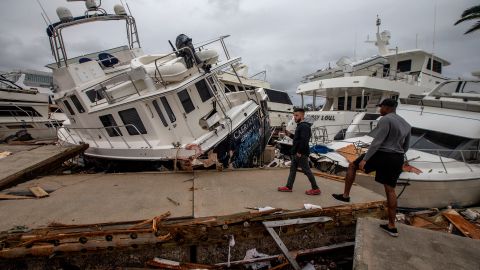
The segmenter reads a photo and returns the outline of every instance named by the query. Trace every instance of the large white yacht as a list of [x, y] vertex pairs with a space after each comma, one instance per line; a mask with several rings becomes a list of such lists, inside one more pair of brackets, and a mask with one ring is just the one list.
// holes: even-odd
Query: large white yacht
[[[379, 116], [375, 106], [382, 100], [386, 98], [403, 98], [413, 94], [420, 95], [430, 91], [436, 86], [447, 79], [442, 73], [443, 67], [448, 66], [449, 62], [426, 51], [419, 49], [407, 50], [389, 49], [391, 35], [388, 30], [380, 32], [381, 19], [377, 18], [376, 24], [377, 28], [376, 41], [371, 41], [378, 49], [378, 54], [365, 59], [359, 60], [343, 57], [336, 62], [336, 66], [319, 70], [304, 77], [302, 84], [298, 86], [297, 92], [302, 98], [302, 107], [304, 103], [304, 96], [313, 96], [314, 108], [318, 97], [324, 98], [325, 102], [321, 110], [307, 113], [312, 119], [314, 132], [316, 139], [323, 142], [356, 136], [367, 133], [374, 127]], [[289, 129], [295, 129], [293, 124]]]
[[[57, 9], [60, 21], [49, 26], [47, 30], [55, 63], [48, 65], [53, 71], [55, 98], [70, 119], [59, 132], [59, 139], [65, 143], [78, 144], [88, 143], [90, 147], [84, 152], [87, 158], [99, 160], [156, 161], [169, 161], [188, 168], [195, 165], [206, 166], [217, 163], [230, 167], [248, 167], [260, 163], [261, 155], [270, 131], [266, 102], [268, 98], [264, 90], [260, 88], [236, 93], [225, 93], [224, 86], [217, 77], [217, 73], [241, 61], [241, 57], [231, 57], [224, 41], [225, 36], [193, 46], [190, 38], [183, 34], [178, 36], [172, 52], [157, 54], [144, 54], [141, 48], [134, 17], [127, 13], [122, 5], [115, 5], [113, 14], [108, 13], [93, 1], [85, 1], [87, 10], [83, 16], [74, 17], [67, 8], [61, 7]], [[64, 43], [63, 30], [81, 25], [91, 25], [98, 22], [125, 22], [128, 45], [75, 57], [68, 57]], [[222, 48], [222, 54], [208, 47]]]
[[[261, 71], [249, 77], [248, 66], [242, 63], [237, 63], [231, 68], [218, 73], [218, 76], [221, 82], [225, 83], [225, 91], [227, 92], [248, 91], [257, 88], [263, 88], [268, 96], [268, 101], [267, 103], [269, 112], [270, 126], [276, 130], [274, 131], [279, 131], [288, 124], [292, 117], [293, 111], [293, 104], [288, 93], [285, 91], [273, 89], [270, 84], [266, 79], [266, 71]], [[263, 79], [257, 78], [263, 74], [264, 75]], [[237, 80], [240, 76], [241, 81]]]
[[0, 141], [42, 139], [56, 139], [56, 129], [65, 120], [64, 116], [56, 107], [52, 102], [52, 93], [51, 89], [52, 81], [52, 73], [32, 70], [14, 70], [14, 71], [0, 73]]
[[[428, 94], [424, 96], [413, 95], [409, 97], [400, 99], [401, 103], [397, 109], [397, 113], [409, 122], [412, 127], [412, 137], [410, 143], [410, 149], [406, 154], [406, 158], [411, 166], [415, 167], [415, 170], [403, 172], [400, 176], [396, 190], [399, 198], [399, 206], [409, 208], [421, 208], [444, 207], [449, 205], [464, 206], [474, 205], [480, 203], [480, 80], [450, 80], [442, 83]], [[374, 139], [368, 135], [325, 144], [329, 148], [337, 150], [352, 144], [359, 146], [368, 145]], [[335, 166], [347, 168], [348, 162], [341, 152], [332, 152], [323, 154], [323, 162], [331, 163]], [[378, 192], [383, 192], [383, 186], [375, 183], [370, 176], [359, 176], [357, 180], [359, 184]]]

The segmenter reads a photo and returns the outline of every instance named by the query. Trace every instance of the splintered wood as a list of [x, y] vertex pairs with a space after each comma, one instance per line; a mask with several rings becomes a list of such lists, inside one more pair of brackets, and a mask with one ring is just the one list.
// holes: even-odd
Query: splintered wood
[[476, 227], [476, 226], [466, 220], [456, 211], [452, 209], [448, 209], [450, 210], [445, 210], [442, 214], [464, 235], [473, 239], [480, 239], [480, 229]]

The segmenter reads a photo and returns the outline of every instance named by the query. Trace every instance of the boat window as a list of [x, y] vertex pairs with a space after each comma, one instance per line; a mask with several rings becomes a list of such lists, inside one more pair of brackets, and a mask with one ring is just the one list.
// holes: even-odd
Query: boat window
[[155, 109], [161, 120], [161, 121], [166, 128], [168, 125], [168, 124], [163, 114], [157, 101], [158, 100], [153, 100], [152, 102]]
[[442, 66], [441, 62], [437, 61], [438, 60], [433, 60], [433, 70], [431, 67], [431, 58], [429, 58], [427, 64], [427, 70], [431, 70], [433, 71], [441, 74], [442, 72]]
[[270, 102], [279, 103], [285, 104], [292, 105], [292, 102], [287, 92], [279, 91], [269, 89], [265, 89], [265, 90]]
[[79, 113], [84, 113], [85, 111], [85, 110], [76, 95], [72, 95], [71, 98], [72, 101], [74, 105]]
[[135, 108], [131, 108], [131, 109], [124, 110], [118, 112], [121, 119], [124, 124], [127, 131], [130, 135], [133, 135], [146, 134], [147, 132], [143, 123]]
[[117, 124], [115, 120], [112, 115], [113, 114], [109, 114], [105, 115], [99, 116], [99, 118], [106, 131], [110, 137], [122, 136], [123, 135], [121, 131], [117, 126]]
[[65, 106], [71, 115], [75, 115], [75, 113], [72, 108], [68, 101], [67, 100], [63, 100], [63, 102]]
[[460, 92], [464, 93], [473, 94], [480, 94], [480, 82], [478, 81], [467, 81], [469, 82], [465, 82], [463, 86], [460, 91]]
[[380, 116], [380, 114], [367, 113], [363, 116], [362, 120], [377, 120]]
[[404, 61], [399, 61], [397, 64], [397, 72], [407, 72], [411, 70], [412, 60], [402, 60]]
[[85, 92], [90, 101], [93, 103], [97, 102], [103, 99], [104, 99], [103, 93], [101, 91], [93, 89], [92, 89]]
[[0, 106], [0, 116], [3, 117], [28, 116], [26, 117], [41, 117], [42, 115], [32, 107], [28, 106]]
[[369, 97], [370, 96], [364, 96], [363, 99], [363, 105], [362, 102], [362, 96], [357, 96], [356, 99], [356, 107], [357, 109], [361, 109], [365, 108], [368, 103]]
[[173, 123], [176, 121], [176, 118], [166, 98], [167, 97], [162, 97], [160, 98], [163, 105], [169, 118], [172, 124]]
[[53, 122], [50, 124], [51, 123], [46, 123], [45, 126], [49, 127], [47, 128], [57, 127], [61, 126], [61, 123]]
[[210, 99], [213, 95], [211, 91], [205, 81], [206, 80], [202, 80], [196, 83], [195, 82], [195, 87], [196, 87], [199, 94], [201, 98], [202, 102], [204, 102]]
[[462, 82], [456, 81], [449, 81], [451, 82], [447, 82], [435, 90], [436, 91], [431, 94], [436, 95], [445, 95], [449, 96], [454, 93], [456, 93], [460, 91]]
[[183, 90], [177, 93], [178, 96], [184, 109], [187, 114], [193, 111], [195, 108], [191, 99], [186, 89]]
[[225, 92], [236, 92], [236, 89], [234, 85], [229, 84], [225, 84]]
[[[339, 97], [338, 100], [338, 110], [344, 110], [345, 108], [345, 97]], [[347, 110], [351, 110], [352, 101], [352, 97], [350, 96], [348, 96], [347, 101]]]
[[18, 129], [33, 128], [33, 126], [29, 124], [24, 124], [26, 125], [21, 124], [23, 125], [7, 125], [6, 127], [9, 129]]
[[444, 133], [430, 130], [426, 130], [418, 128], [412, 128], [411, 133], [410, 147], [416, 149], [421, 149], [425, 152], [438, 155], [438, 152], [441, 156], [459, 160], [463, 160], [460, 150], [475, 150], [473, 151], [464, 151], [463, 155], [467, 161], [479, 161], [479, 144], [480, 140], [476, 140], [454, 135]]
[[383, 77], [388, 77], [390, 74], [390, 64], [385, 64], [383, 67]]

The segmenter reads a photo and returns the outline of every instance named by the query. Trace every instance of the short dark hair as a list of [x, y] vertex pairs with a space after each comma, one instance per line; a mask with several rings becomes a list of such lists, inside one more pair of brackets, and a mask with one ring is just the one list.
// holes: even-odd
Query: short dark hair
[[298, 112], [305, 113], [305, 110], [302, 108], [296, 108], [295, 107], [294, 112]]
[[381, 103], [377, 104], [377, 107], [385, 106], [395, 108], [398, 106], [398, 102], [396, 100], [389, 98], [385, 98], [387, 99], [384, 99]]

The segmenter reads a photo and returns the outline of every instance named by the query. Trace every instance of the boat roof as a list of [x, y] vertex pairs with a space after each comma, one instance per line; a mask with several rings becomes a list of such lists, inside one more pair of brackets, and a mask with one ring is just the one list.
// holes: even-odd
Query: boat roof
[[[420, 49], [414, 49], [410, 50], [406, 50], [400, 51], [397, 53], [394, 51], [382, 56], [386, 57], [398, 55], [427, 55], [431, 57], [432, 53], [430, 53], [424, 50]], [[436, 55], [434, 55], [434, 59], [438, 61], [442, 62], [443, 66], [447, 66], [450, 65], [450, 62]]]

